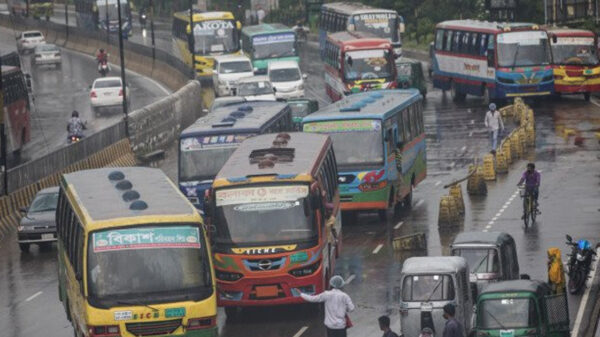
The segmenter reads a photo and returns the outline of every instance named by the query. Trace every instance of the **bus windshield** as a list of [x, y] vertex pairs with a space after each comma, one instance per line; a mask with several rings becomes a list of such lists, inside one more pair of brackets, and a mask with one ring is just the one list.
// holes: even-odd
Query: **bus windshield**
[[[98, 16], [101, 21], [106, 20], [107, 13], [108, 11], [108, 17], [109, 21], [114, 20], [118, 20], [118, 6], [115, 0], [112, 0], [107, 2], [103, 1], [97, 1], [98, 7]], [[128, 17], [127, 12], [127, 5], [128, 7], [127, 1], [121, 0], [121, 13], [122, 19]]]
[[279, 33], [281, 34], [263, 35], [253, 37], [252, 42], [253, 48], [252, 53], [254, 59], [283, 58], [281, 57], [293, 57], [298, 55], [296, 48], [296, 37], [294, 33]]
[[304, 132], [315, 132], [328, 134], [332, 140], [337, 162], [339, 168], [351, 168], [368, 165], [381, 166], [384, 160], [383, 147], [383, 141], [381, 129], [381, 120], [361, 119], [359, 120], [345, 120], [314, 122], [308, 123], [304, 125]]
[[371, 33], [380, 38], [385, 38], [389, 39], [393, 42], [399, 42], [398, 27], [398, 15], [394, 13], [365, 13], [358, 15], [354, 15], [353, 18], [356, 31]]
[[[489, 299], [482, 301], [478, 310], [478, 317], [481, 317], [478, 323], [482, 329], [510, 329], [534, 327], [538, 325], [537, 321], [538, 315], [535, 303], [533, 299], [525, 298], [508, 298], [504, 299]], [[529, 313], [526, 315], [523, 313]]]
[[498, 65], [501, 67], [520, 67], [527, 66], [548, 65], [551, 61], [551, 54], [547, 34], [543, 31], [523, 31], [519, 32], [510, 32], [499, 34], [497, 39], [498, 57]]
[[196, 22], [194, 26], [194, 42], [195, 50], [197, 55], [209, 55], [226, 53], [230, 53], [239, 50], [239, 40], [234, 20], [212, 20], [208, 21]]
[[556, 43], [552, 43], [552, 51], [555, 64], [568, 65], [597, 65], [599, 61], [595, 46], [593, 37], [559, 37]]
[[205, 298], [211, 294], [210, 266], [201, 232], [197, 224], [176, 224], [178, 225], [143, 226], [95, 231], [89, 236], [88, 251], [88, 288], [90, 301], [101, 307], [120, 305], [137, 305], [150, 300], [154, 303], [160, 303]]
[[496, 249], [468, 248], [463, 249], [458, 249], [454, 250], [453, 255], [464, 257], [470, 269], [470, 272], [475, 274], [480, 273], [499, 273], [500, 269], [499, 261], [497, 251]]
[[314, 240], [318, 238], [318, 232], [308, 197], [308, 185], [270, 185], [222, 189], [216, 191], [216, 225], [217, 229], [215, 239], [217, 243], [241, 245], [248, 244], [281, 244], [301, 241]]
[[390, 59], [390, 54], [387, 50], [381, 49], [373, 49], [371, 50], [363, 50], [346, 52], [344, 63], [344, 76], [346, 80], [351, 81], [360, 80], [387, 79], [392, 76], [392, 63]]
[[415, 301], [452, 301], [455, 297], [455, 290], [452, 278], [448, 275], [411, 275], [404, 278], [402, 289], [402, 301], [408, 302]]

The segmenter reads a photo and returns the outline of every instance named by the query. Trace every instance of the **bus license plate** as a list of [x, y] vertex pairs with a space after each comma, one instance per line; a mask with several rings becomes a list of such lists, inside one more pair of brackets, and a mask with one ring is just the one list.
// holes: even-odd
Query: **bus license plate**
[[278, 290], [277, 286], [258, 286], [255, 288], [256, 292], [256, 297], [260, 298], [271, 297], [277, 297], [278, 295]]
[[42, 234], [42, 240], [50, 240], [54, 238], [54, 235], [52, 234]]
[[185, 316], [186, 312], [185, 308], [183, 307], [179, 307], [181, 308], [173, 308], [165, 309], [165, 317], [168, 318], [177, 317], [181, 317]]

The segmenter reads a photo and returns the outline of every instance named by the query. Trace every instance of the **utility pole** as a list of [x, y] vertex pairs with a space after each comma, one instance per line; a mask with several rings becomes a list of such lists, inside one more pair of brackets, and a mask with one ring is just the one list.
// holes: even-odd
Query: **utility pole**
[[155, 42], [154, 23], [153, 19], [154, 13], [154, 11], [153, 0], [149, 0], [150, 12], [150, 20], [151, 38], [152, 50], [152, 54], [153, 62], [155, 59]]
[[2, 174], [3, 180], [3, 188], [2, 195], [8, 195], [8, 180], [7, 173], [8, 169], [7, 162], [7, 141], [5, 132], [4, 113], [3, 83], [2, 78], [2, 59], [0, 56], [0, 158], [1, 156], [0, 170]]
[[[107, 48], [110, 44], [110, 30], [109, 17], [109, 13], [108, 0], [105, 0], [105, 9], [106, 13], [105, 16], [106, 28], [107, 44]], [[117, 0], [118, 5], [116, 6], [120, 7], [120, 3], [119, 0]], [[120, 12], [119, 10], [119, 14], [120, 16]]]
[[118, 22], [119, 45], [120, 61], [121, 70], [122, 92], [122, 107], [124, 115], [125, 127], [126, 136], [129, 137], [128, 120], [128, 115], [127, 92], [127, 85], [125, 71], [124, 55], [123, 38], [122, 26], [121, 5], [121, 0], [117, 0]]
[[195, 41], [194, 31], [193, 18], [193, 0], [187, 0], [189, 1], [190, 21], [190, 46], [192, 58], [192, 70], [193, 68], [192, 78], [195, 79], [197, 74], [196, 67], [196, 62]]
[[66, 37], [68, 41], [69, 34], [69, 30], [68, 13], [68, 2], [69, 1], [65, 0], [65, 21]]
[[30, 13], [30, 0], [26, 0], [26, 17], [29, 17]]

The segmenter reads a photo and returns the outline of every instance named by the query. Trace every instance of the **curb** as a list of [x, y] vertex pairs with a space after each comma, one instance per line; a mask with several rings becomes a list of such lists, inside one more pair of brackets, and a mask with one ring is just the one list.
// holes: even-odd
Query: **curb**
[[600, 309], [600, 302], [598, 298], [600, 294], [600, 247], [595, 250], [597, 254], [595, 263], [593, 269], [593, 274], [586, 284], [586, 289], [583, 295], [578, 311], [571, 335], [571, 337], [590, 337], [594, 336], [595, 331], [598, 327], [596, 326], [598, 322], [598, 312]]

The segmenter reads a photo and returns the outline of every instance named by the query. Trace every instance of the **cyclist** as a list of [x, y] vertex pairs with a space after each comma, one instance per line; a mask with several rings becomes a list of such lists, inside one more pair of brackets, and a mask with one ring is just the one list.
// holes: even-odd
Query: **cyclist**
[[534, 199], [536, 211], [539, 215], [541, 213], [538, 208], [539, 204], [538, 203], [539, 187], [541, 183], [541, 176], [539, 172], [535, 168], [535, 163], [528, 163], [527, 169], [523, 174], [518, 184], [516, 185], [520, 186], [525, 182], [526, 195], [532, 193]]

